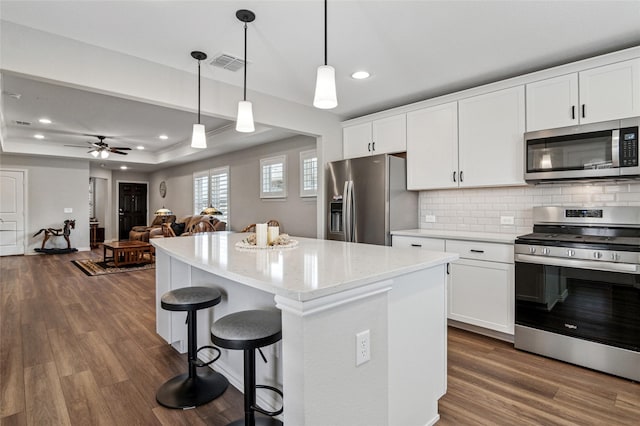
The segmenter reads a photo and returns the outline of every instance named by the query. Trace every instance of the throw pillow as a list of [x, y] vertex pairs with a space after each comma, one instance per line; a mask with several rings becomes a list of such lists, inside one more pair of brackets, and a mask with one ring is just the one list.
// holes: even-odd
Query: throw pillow
[[184, 223], [174, 222], [170, 225], [173, 231], [176, 236], [180, 236], [184, 232], [186, 224]]

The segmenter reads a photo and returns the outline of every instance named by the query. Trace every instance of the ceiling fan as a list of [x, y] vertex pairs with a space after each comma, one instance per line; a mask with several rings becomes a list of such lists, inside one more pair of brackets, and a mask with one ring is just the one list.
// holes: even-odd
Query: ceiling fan
[[[96, 158], [99, 157], [103, 159], [107, 159], [110, 153], [124, 155], [128, 153], [120, 151], [127, 151], [132, 149], [128, 147], [111, 147], [103, 140], [109, 137], [98, 135], [90, 135], [98, 138], [98, 142], [91, 142], [87, 141], [91, 149], [87, 152]], [[81, 147], [85, 147], [80, 145], [66, 145], [64, 146]]]

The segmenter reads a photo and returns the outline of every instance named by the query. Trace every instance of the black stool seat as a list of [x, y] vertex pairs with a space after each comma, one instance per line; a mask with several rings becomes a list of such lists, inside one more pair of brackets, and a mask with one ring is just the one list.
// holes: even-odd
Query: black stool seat
[[241, 350], [248, 349], [254, 349], [269, 345], [281, 340], [282, 336], [281, 317], [280, 311], [250, 310], [230, 314], [216, 321], [211, 328], [212, 342], [217, 345], [224, 348]]
[[[245, 418], [232, 422], [227, 426], [282, 426], [282, 422], [272, 417], [255, 417], [255, 411], [270, 416], [275, 416], [283, 412], [282, 408], [273, 412], [267, 411], [256, 405], [256, 388], [263, 388], [273, 391], [282, 397], [282, 392], [278, 389], [271, 386], [261, 385], [256, 385], [255, 372], [255, 350], [277, 342], [282, 339], [281, 311], [249, 310], [230, 314], [216, 321], [211, 328], [211, 339], [214, 344], [223, 348], [244, 350], [244, 406]], [[262, 358], [266, 361], [261, 351]]]
[[208, 368], [204, 371], [197, 372], [196, 367], [206, 367], [219, 357], [219, 350], [211, 346], [205, 346], [199, 349], [209, 348], [218, 351], [218, 357], [208, 363], [201, 363], [197, 358], [197, 310], [208, 308], [220, 303], [222, 296], [219, 290], [213, 288], [196, 286], [182, 288], [170, 291], [161, 296], [161, 308], [170, 311], [187, 311], [188, 345], [188, 355], [189, 371], [173, 378], [164, 383], [157, 392], [156, 399], [159, 404], [169, 408], [190, 408], [205, 404], [222, 395], [228, 386], [228, 380], [222, 375]]
[[193, 311], [208, 308], [217, 304], [221, 301], [222, 296], [219, 290], [209, 287], [188, 287], [172, 290], [162, 295], [161, 300], [161, 307], [166, 310], [173, 311]]

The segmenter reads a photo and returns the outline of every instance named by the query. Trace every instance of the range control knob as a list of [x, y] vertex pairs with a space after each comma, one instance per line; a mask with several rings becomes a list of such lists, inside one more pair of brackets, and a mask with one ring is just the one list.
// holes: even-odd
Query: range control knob
[[542, 250], [542, 254], [545, 255], [549, 255], [550, 251], [548, 248], [543, 248]]
[[575, 251], [571, 249], [567, 250], [567, 256], [569, 257], [573, 257], [575, 255]]
[[597, 251], [593, 253], [593, 257], [596, 259], [598, 259], [602, 258], [602, 253]]
[[529, 247], [529, 253], [534, 254], [535, 254], [536, 250], [536, 247]]
[[612, 252], [611, 255], [611, 260], [615, 261], [619, 260], [619, 254], [614, 252]]

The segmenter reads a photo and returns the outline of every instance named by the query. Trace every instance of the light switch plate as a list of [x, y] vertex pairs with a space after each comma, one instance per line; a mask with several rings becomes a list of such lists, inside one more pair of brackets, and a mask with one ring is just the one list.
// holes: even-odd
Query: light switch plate
[[514, 223], [514, 217], [512, 216], [500, 216], [500, 221], [501, 225], [513, 225]]
[[64, 208], [64, 213], [72, 213], [73, 211], [73, 209], [71, 208]]
[[430, 223], [435, 223], [436, 221], [436, 216], [434, 215], [426, 215], [425, 218], [425, 222]]

